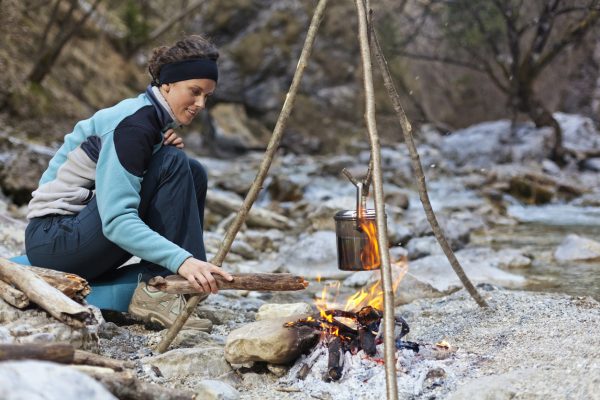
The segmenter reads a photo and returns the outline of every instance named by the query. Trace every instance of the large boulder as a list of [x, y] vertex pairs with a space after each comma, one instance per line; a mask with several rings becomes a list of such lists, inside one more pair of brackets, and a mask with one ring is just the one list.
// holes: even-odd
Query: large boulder
[[307, 315], [298, 315], [296, 316], [261, 320], [243, 326], [231, 332], [228, 337], [225, 348], [225, 357], [231, 364], [242, 364], [250, 362], [262, 361], [274, 364], [287, 364], [293, 361], [306, 351], [315, 345], [319, 335], [314, 329], [307, 327], [284, 327], [284, 323], [302, 318]]
[[[491, 249], [483, 248], [477, 249], [467, 249], [457, 252], [456, 256], [463, 268], [466, 274], [473, 283], [490, 283], [502, 286], [511, 287], [521, 287], [527, 282], [524, 277], [501, 270], [499, 267], [503, 261], [503, 257], [499, 258], [496, 252]], [[463, 286], [451, 266], [445, 255], [432, 255], [410, 262], [410, 271], [413, 276], [420, 281], [428, 284], [438, 291], [449, 293]]]

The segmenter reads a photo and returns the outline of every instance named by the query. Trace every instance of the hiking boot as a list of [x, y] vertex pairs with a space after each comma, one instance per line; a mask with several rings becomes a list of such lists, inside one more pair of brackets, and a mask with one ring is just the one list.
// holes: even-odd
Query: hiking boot
[[[183, 295], [171, 294], [158, 291], [150, 291], [145, 282], [140, 282], [135, 290], [131, 301], [128, 310], [131, 315], [143, 321], [157, 323], [168, 329], [174, 323], [180, 312], [185, 309], [186, 301]], [[206, 332], [210, 332], [212, 327], [212, 322], [207, 319], [201, 319], [192, 314], [182, 328], [197, 330]], [[209, 295], [205, 294], [203, 300]]]

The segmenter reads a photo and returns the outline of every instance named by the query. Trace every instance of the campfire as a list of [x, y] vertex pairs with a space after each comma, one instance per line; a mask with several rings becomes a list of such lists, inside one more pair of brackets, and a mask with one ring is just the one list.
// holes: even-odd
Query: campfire
[[[319, 313], [297, 321], [286, 323], [285, 327], [308, 326], [320, 332], [321, 338], [312, 354], [304, 363], [296, 376], [300, 379], [304, 379], [314, 363], [327, 349], [328, 357], [328, 367], [323, 377], [324, 381], [336, 381], [341, 379], [344, 371], [344, 361], [347, 353], [355, 355], [361, 351], [377, 363], [383, 364], [383, 359], [378, 356], [377, 346], [383, 342], [383, 291], [380, 279], [366, 290], [363, 289], [348, 298], [343, 309], [335, 309], [340, 287], [339, 282], [324, 286], [321, 296], [316, 302]], [[349, 231], [346, 225], [338, 230], [338, 255], [340, 260], [352, 260], [359, 265], [352, 266], [351, 270], [374, 270], [380, 267], [379, 247], [373, 210], [367, 210], [357, 201], [357, 212], [342, 211], [336, 215], [337, 226], [352, 224], [354, 232]], [[409, 326], [401, 316], [395, 316], [395, 341], [397, 349], [408, 349], [419, 352], [419, 344], [412, 342], [404, 341], [403, 337], [409, 332]], [[346, 245], [349, 237], [360, 240], [360, 249]], [[350, 257], [342, 252], [348, 247], [353, 254], [360, 250], [359, 257]], [[404, 273], [400, 273], [393, 286], [395, 292]], [[406, 267], [396, 262], [395, 266], [406, 272]], [[333, 301], [329, 300], [332, 286], [336, 292], [333, 296]], [[359, 193], [357, 200], [362, 197]]]

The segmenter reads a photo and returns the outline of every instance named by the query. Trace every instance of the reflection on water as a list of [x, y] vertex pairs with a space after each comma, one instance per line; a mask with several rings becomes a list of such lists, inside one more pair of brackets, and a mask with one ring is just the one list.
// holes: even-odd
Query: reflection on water
[[[591, 262], [583, 262], [579, 261], [557, 263], [553, 257], [554, 251], [568, 233], [572, 233], [592, 239], [600, 241], [600, 219], [598, 209], [590, 216], [592, 220], [598, 218], [598, 224], [588, 224], [589, 220], [581, 219], [584, 209], [579, 207], [573, 214], [563, 207], [550, 210], [539, 207], [523, 207], [523, 214], [536, 223], [524, 223], [514, 226], [499, 226], [472, 235], [472, 243], [489, 246], [495, 249], [508, 248], [518, 249], [533, 259], [533, 266], [527, 269], [510, 271], [524, 276], [532, 281], [527, 290], [561, 292], [576, 296], [591, 296], [600, 301], [600, 260]], [[561, 225], [557, 222], [572, 223], [569, 225]], [[549, 221], [553, 224], [544, 224]]]

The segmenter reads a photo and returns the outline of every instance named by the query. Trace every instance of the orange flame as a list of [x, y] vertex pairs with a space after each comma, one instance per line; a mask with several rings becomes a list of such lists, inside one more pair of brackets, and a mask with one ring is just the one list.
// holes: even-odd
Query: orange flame
[[370, 220], [366, 220], [363, 216], [362, 210], [359, 214], [359, 226], [365, 234], [367, 240], [364, 246], [361, 250], [361, 254], [360, 256], [363, 270], [371, 270], [379, 268], [381, 264], [379, 249], [379, 244], [377, 238], [377, 230], [375, 221]]
[[[367, 288], [363, 288], [349, 297], [343, 306], [337, 301], [340, 289], [340, 282], [338, 281], [327, 283], [323, 288], [321, 292], [321, 296], [314, 301], [323, 319], [331, 322], [332, 316], [325, 313], [325, 310], [332, 309], [342, 309], [346, 311], [357, 311], [366, 306], [370, 306], [381, 311], [383, 310], [383, 288], [381, 279]], [[403, 261], [399, 261], [392, 264], [394, 279], [392, 285], [392, 289], [395, 293], [409, 266]]]

